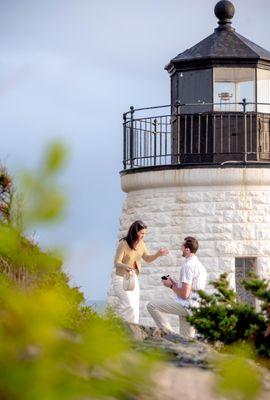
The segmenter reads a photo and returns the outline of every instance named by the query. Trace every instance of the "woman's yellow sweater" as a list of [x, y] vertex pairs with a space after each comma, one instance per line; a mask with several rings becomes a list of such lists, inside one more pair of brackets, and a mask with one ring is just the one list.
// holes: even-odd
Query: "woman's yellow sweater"
[[127, 267], [135, 268], [134, 267], [135, 264], [137, 266], [136, 271], [138, 275], [141, 271], [141, 262], [142, 258], [145, 262], [151, 262], [158, 258], [158, 254], [157, 253], [153, 255], [149, 255], [147, 248], [143, 240], [138, 243], [135, 249], [131, 249], [126, 241], [127, 240], [120, 240], [116, 253], [114, 261], [114, 265], [116, 269], [116, 274], [122, 276], [124, 275]]

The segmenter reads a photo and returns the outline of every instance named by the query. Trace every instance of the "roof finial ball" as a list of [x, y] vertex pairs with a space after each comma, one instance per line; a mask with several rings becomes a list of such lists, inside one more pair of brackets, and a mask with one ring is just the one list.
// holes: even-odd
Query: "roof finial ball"
[[219, 29], [227, 29], [231, 30], [231, 19], [233, 18], [235, 11], [234, 5], [228, 0], [222, 0], [217, 3], [215, 7], [214, 12], [216, 16], [219, 20], [218, 22], [219, 26]]

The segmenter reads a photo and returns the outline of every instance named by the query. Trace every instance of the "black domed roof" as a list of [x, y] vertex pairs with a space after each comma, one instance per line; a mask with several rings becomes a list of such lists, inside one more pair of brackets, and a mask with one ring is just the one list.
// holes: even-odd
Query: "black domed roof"
[[165, 67], [168, 71], [177, 66], [181, 67], [182, 64], [186, 64], [193, 61], [213, 60], [229, 60], [232, 62], [239, 60], [245, 61], [257, 61], [262, 60], [270, 62], [270, 52], [264, 49], [236, 32], [234, 28], [231, 27], [231, 21], [230, 21], [234, 14], [234, 6], [229, 0], [220, 0], [215, 7], [215, 13], [219, 20], [219, 27], [215, 29], [214, 33], [207, 37], [197, 44], [181, 53], [171, 60], [169, 64]]

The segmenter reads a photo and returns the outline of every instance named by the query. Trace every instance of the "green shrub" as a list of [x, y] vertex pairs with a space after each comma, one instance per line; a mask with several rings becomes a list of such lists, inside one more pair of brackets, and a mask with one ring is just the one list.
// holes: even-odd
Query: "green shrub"
[[199, 291], [200, 299], [200, 304], [198, 308], [192, 308], [192, 314], [188, 319], [189, 321], [201, 335], [211, 343], [218, 341], [228, 345], [238, 341], [245, 341], [254, 345], [258, 354], [265, 357], [270, 357], [270, 330], [269, 332], [270, 320], [269, 316], [270, 308], [269, 282], [254, 275], [247, 281], [242, 281], [246, 290], [251, 291], [256, 298], [262, 302], [259, 310], [248, 304], [239, 303], [235, 292], [229, 288], [229, 283], [227, 279], [227, 274], [222, 274], [217, 281], [211, 282], [217, 291], [210, 295], [203, 291]]

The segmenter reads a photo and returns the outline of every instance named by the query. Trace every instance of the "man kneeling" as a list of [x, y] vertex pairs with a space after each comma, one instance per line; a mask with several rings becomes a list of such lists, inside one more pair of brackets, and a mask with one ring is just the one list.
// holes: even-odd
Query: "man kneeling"
[[187, 337], [194, 338], [195, 331], [186, 320], [186, 317], [191, 314], [190, 307], [194, 307], [197, 305], [198, 295], [196, 291], [205, 289], [207, 274], [206, 270], [195, 255], [199, 247], [198, 242], [195, 238], [189, 236], [184, 239], [184, 242], [181, 247], [182, 256], [185, 257], [185, 261], [180, 271], [180, 277], [178, 283], [169, 276], [165, 279], [162, 280], [164, 286], [171, 289], [176, 295], [176, 300], [172, 299], [150, 302], [148, 303], [147, 308], [158, 327], [167, 331], [173, 331], [168, 321], [164, 317], [163, 313], [168, 314], [179, 315], [179, 335]]

